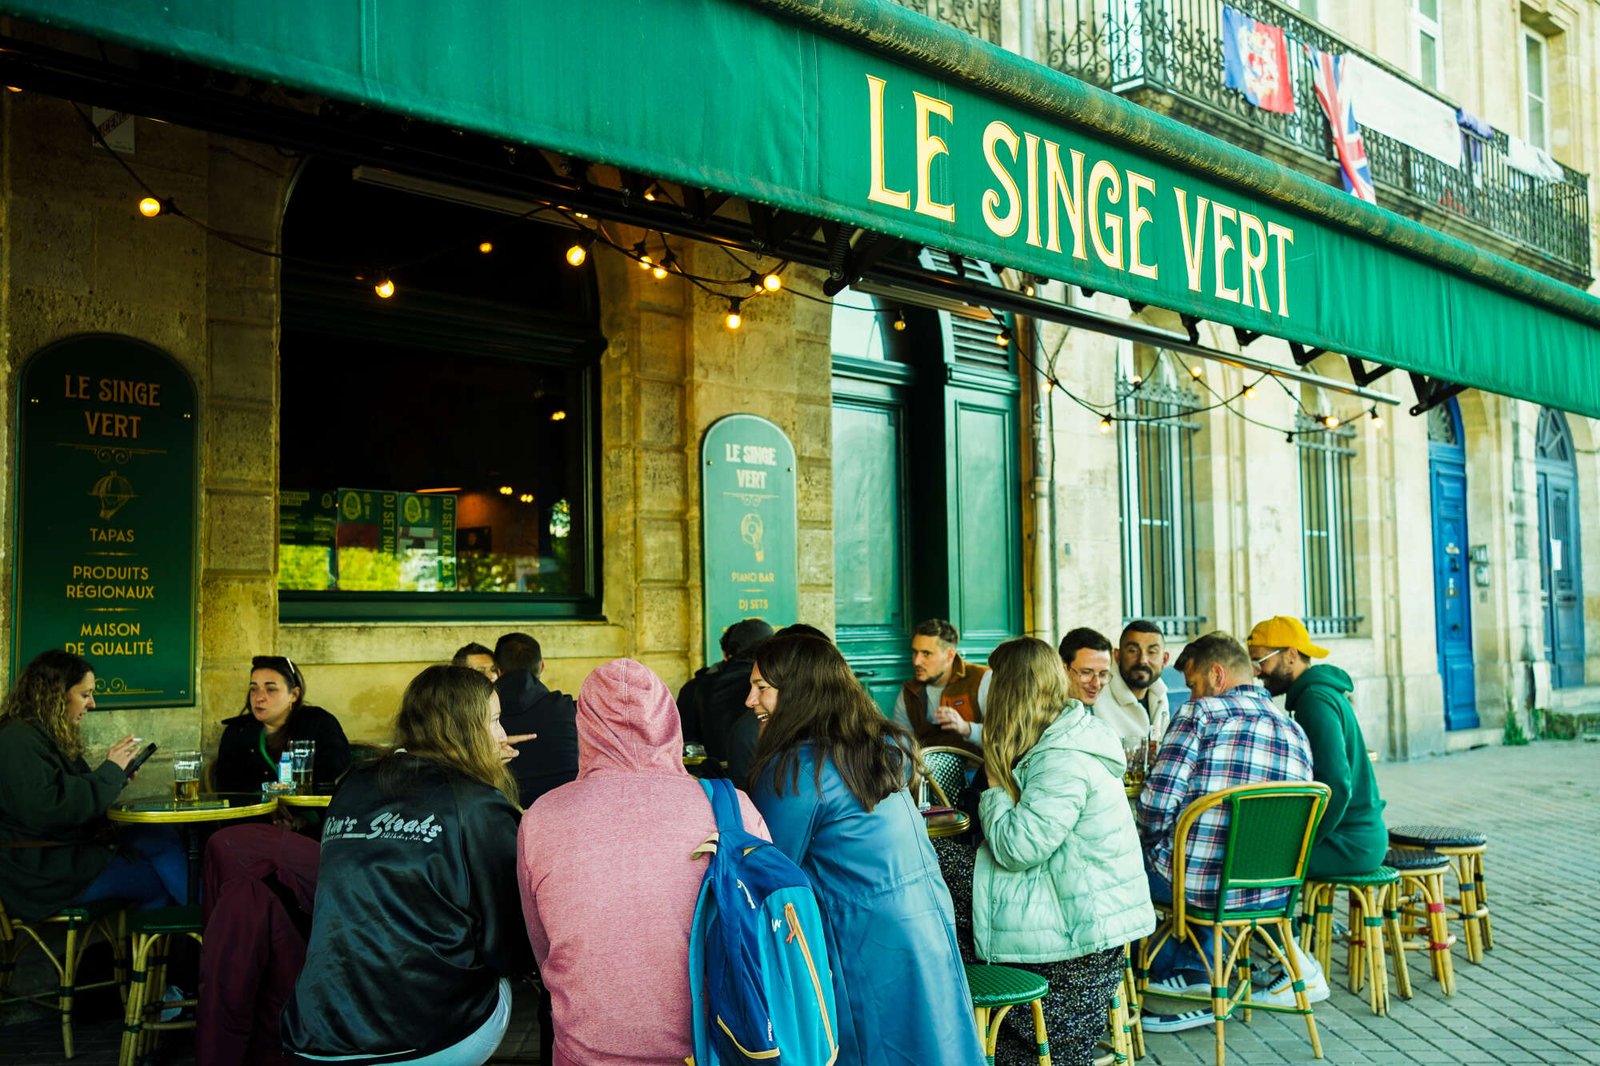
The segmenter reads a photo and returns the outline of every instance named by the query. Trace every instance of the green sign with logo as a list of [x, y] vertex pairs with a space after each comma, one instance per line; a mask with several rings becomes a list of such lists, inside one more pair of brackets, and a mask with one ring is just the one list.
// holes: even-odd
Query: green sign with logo
[[706, 663], [721, 661], [720, 638], [729, 626], [745, 618], [760, 617], [777, 627], [795, 622], [798, 606], [796, 465], [794, 447], [778, 425], [754, 415], [731, 415], [717, 421], [706, 431], [701, 450], [702, 490], [702, 549]]
[[166, 353], [132, 337], [85, 334], [45, 347], [28, 360], [21, 377], [11, 655], [13, 674], [41, 651], [60, 647], [88, 658], [96, 672], [96, 704], [101, 709], [194, 704], [195, 668], [197, 477], [196, 450], [197, 405], [194, 385], [185, 370]]

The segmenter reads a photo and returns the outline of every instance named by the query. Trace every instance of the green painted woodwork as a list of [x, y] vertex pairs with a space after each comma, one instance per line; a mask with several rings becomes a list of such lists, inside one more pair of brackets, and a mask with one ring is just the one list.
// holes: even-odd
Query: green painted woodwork
[[777, 628], [798, 621], [798, 544], [795, 451], [780, 427], [758, 415], [728, 415], [707, 428], [701, 447], [701, 504], [705, 647], [706, 664], [721, 661], [720, 638], [728, 626], [745, 618], [761, 617]]
[[[266, 4], [221, 0], [0, 0], [0, 11], [202, 64], [857, 225], [1184, 312], [1581, 413], [1600, 416], [1600, 300], [1171, 120], [882, 0], [589, 0], [582, 4], [519, 4], [506, 0], [461, 0], [446, 17], [424, 0], [287, 0]], [[1069, 208], [1045, 181], [1053, 144], [1074, 203]], [[1056, 205], [1059, 245], [1050, 241], [1050, 205]]]
[[19, 390], [17, 498], [11, 648], [13, 674], [42, 650], [61, 647], [88, 658], [95, 668], [97, 709], [191, 705], [195, 702], [197, 470], [196, 429], [199, 424], [195, 387], [185, 370], [165, 352], [130, 337], [93, 333], [60, 341], [37, 352], [23, 368]]

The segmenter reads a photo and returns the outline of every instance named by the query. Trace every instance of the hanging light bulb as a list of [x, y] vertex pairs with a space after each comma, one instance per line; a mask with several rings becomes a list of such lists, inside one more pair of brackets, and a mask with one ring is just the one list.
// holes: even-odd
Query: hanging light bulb
[[513, 487], [509, 485], [501, 485], [498, 489], [499, 494], [509, 496], [513, 494]]
[[725, 325], [730, 330], [738, 330], [742, 325], [742, 316], [740, 312], [741, 298], [729, 298], [729, 310], [725, 318]]
[[666, 266], [659, 264], [652, 267], [651, 272], [653, 276], [656, 280], [661, 280], [667, 277], [668, 273]]
[[633, 254], [641, 269], [646, 270], [650, 269], [654, 261], [647, 251], [647, 244], [646, 240], [641, 240], [633, 246]]
[[155, 218], [165, 210], [162, 201], [154, 197], [147, 196], [139, 200], [138, 207], [140, 214], [147, 218]]
[[1102, 417], [1099, 423], [1099, 432], [1103, 435], [1109, 434], [1113, 429], [1112, 420], [1108, 417]]
[[761, 285], [767, 292], [776, 293], [781, 289], [783, 284], [781, 276], [775, 272], [768, 272], [761, 279]]
[[1336, 416], [1332, 414], [1328, 414], [1322, 418], [1322, 422], [1325, 428], [1330, 429], [1336, 428], [1341, 424], [1341, 420]]
[[392, 297], [396, 290], [394, 282], [389, 277], [383, 277], [378, 283], [374, 285], [374, 291], [376, 295], [383, 299], [388, 299]]
[[1023, 294], [1028, 297], [1034, 297], [1036, 294], [1036, 286], [1030, 282], [1025, 284], [1022, 289]]
[[1138, 374], [1134, 374], [1131, 378], [1131, 384], [1137, 387], [1142, 385], [1143, 380], [1142, 376]]
[[897, 312], [891, 327], [897, 332], [904, 332], [907, 326], [903, 313]]
[[1189, 368], [1193, 378], [1198, 379], [1202, 378], [1204, 373], [1203, 366], [1196, 364]]
[[1374, 403], [1370, 410], [1370, 417], [1375, 427], [1381, 427], [1383, 423], [1383, 419], [1379, 410]]
[[494, 246], [492, 242], [486, 240], [478, 243], [477, 250], [483, 254], [489, 254], [494, 250]]
[[1002, 348], [1008, 348], [1011, 342], [1011, 334], [1009, 329], [1004, 329], [995, 336], [995, 343]]
[[658, 199], [657, 192], [658, 186], [653, 181], [646, 189], [643, 195], [646, 201], [653, 202]]
[[589, 246], [593, 243], [593, 234], [585, 230], [580, 235], [566, 251], [565, 258], [569, 265], [575, 268], [583, 265], [587, 259]]
[[1249, 385], [1244, 388], [1242, 395], [1247, 399], [1252, 399], [1256, 397], [1257, 391], [1254, 385]]

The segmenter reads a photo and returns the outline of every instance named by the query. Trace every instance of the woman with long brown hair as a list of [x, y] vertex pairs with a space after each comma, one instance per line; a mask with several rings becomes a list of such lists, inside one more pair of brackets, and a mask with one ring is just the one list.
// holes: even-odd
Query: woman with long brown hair
[[778, 635], [757, 648], [747, 703], [763, 725], [750, 778], [751, 795], [771, 831], [772, 840], [808, 874], [816, 891], [828, 935], [839, 1024], [839, 1064], [968, 1064], [983, 1060], [956, 940], [951, 904], [908, 783], [918, 763], [911, 735], [880, 712], [832, 643], [806, 634]]
[[[994, 678], [984, 713], [984, 768], [988, 787], [978, 800], [984, 840], [964, 869], [949, 871], [953, 894], [971, 898], [971, 941], [977, 960], [1021, 967], [1046, 977], [1051, 988], [1042, 1005], [1053, 1056], [1069, 1066], [1089, 1064], [1123, 969], [1123, 945], [1155, 928], [1137, 835], [1122, 785], [1124, 760], [1118, 736], [1068, 695], [1066, 678], [1057, 651], [1041, 640], [1025, 637], [1002, 642], [987, 660]], [[1004, 1022], [996, 1063], [1034, 1062], [1037, 1054], [1031, 1017], [1014, 1010]]]
[[484, 675], [466, 667], [434, 666], [417, 675], [404, 692], [395, 730], [396, 750], [379, 762], [350, 771], [332, 800], [325, 821], [314, 918], [304, 969], [282, 1020], [284, 1042], [304, 1060], [345, 1062], [482, 1063], [494, 1053], [509, 1023], [510, 978], [532, 966], [516, 880], [517, 788], [505, 765], [517, 752], [507, 743], [493, 686]]
[[89, 661], [61, 649], [40, 652], [19, 674], [0, 708], [0, 896], [11, 916], [27, 920], [42, 919], [65, 905], [117, 898], [143, 910], [187, 901], [187, 864], [176, 834], [170, 827], [136, 826], [115, 834], [104, 814], [128, 782], [127, 768], [139, 750], [137, 738], [126, 736], [111, 745], [93, 768], [86, 758], [81, 723], [94, 706], [95, 674]]

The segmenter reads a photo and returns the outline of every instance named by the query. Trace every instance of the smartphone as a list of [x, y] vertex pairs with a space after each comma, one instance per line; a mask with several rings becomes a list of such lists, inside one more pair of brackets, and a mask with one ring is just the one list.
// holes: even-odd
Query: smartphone
[[127, 766], [125, 772], [126, 778], [131, 778], [154, 753], [157, 749], [157, 744], [151, 741]]

